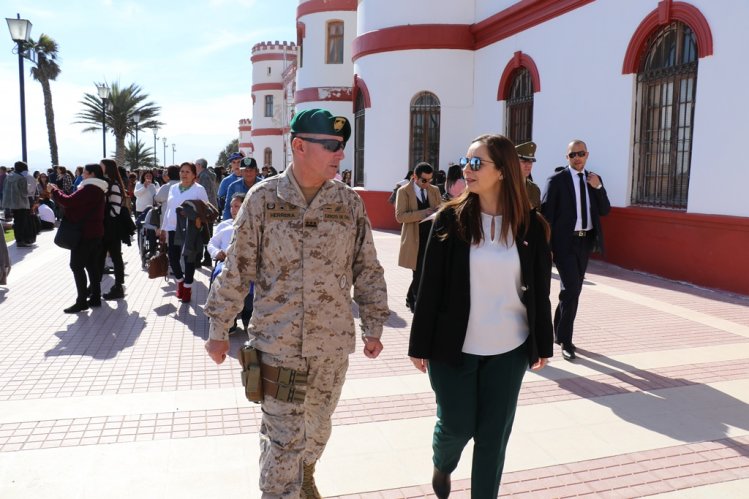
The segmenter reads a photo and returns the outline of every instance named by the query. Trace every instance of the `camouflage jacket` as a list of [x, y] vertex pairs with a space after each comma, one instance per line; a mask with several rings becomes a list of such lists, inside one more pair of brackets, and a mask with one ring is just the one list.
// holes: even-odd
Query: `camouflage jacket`
[[311, 356], [349, 354], [356, 348], [351, 289], [353, 285], [353, 299], [358, 304], [364, 335], [379, 338], [389, 313], [383, 269], [377, 258], [370, 225], [362, 200], [355, 191], [338, 181], [326, 181], [308, 207], [289, 167], [285, 172], [257, 184], [249, 192], [236, 218], [234, 235], [228, 248], [224, 268], [213, 284], [204, 311], [211, 318], [210, 339], [226, 340], [229, 327], [241, 309], [251, 281], [255, 282], [254, 311], [248, 328], [258, 350], [272, 354]]

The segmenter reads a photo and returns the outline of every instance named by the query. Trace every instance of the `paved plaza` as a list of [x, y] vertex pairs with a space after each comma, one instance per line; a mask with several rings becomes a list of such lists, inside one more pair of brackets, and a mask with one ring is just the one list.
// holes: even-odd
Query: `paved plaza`
[[[244, 400], [236, 358], [216, 367], [202, 349], [209, 326], [201, 308], [207, 295], [208, 270], [198, 270], [191, 305], [176, 302], [174, 281], [150, 280], [140, 268], [136, 245], [125, 247], [127, 298], [74, 316], [61, 311], [76, 300], [67, 252], [53, 245], [53, 233], [43, 233], [32, 251], [9, 245], [13, 266], [7, 287], [0, 288], [0, 498], [221, 498], [257, 498], [260, 407]], [[576, 325], [577, 361], [564, 362], [557, 347], [549, 367], [525, 377], [500, 495], [540, 498], [580, 496], [605, 497], [744, 498], [749, 490], [749, 298], [705, 290], [593, 262], [590, 266]], [[334, 422], [333, 436], [317, 469], [317, 484], [324, 497], [398, 498], [431, 496], [431, 435], [436, 407], [427, 376], [415, 370], [406, 355], [411, 316], [404, 305], [411, 272], [396, 266], [400, 238], [396, 233], [377, 231], [374, 237], [386, 274], [391, 312], [383, 337], [385, 349], [377, 360], [366, 359], [357, 348]], [[453, 476], [453, 498], [470, 497], [470, 446]], [[553, 275], [551, 304], [555, 307], [559, 280]], [[244, 338], [232, 337], [232, 358]], [[113, 278], [106, 276], [102, 288], [108, 291]]]

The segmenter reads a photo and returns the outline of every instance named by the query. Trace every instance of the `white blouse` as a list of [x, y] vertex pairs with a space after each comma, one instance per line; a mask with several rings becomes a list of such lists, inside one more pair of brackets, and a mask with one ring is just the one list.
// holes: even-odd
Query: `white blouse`
[[[471, 245], [469, 258], [470, 298], [470, 309], [466, 337], [462, 349], [464, 353], [487, 356], [508, 352], [522, 345], [526, 340], [529, 334], [526, 309], [521, 300], [521, 269], [519, 256], [514, 241], [507, 246], [500, 241], [502, 217], [481, 214], [484, 239], [479, 245]], [[490, 237], [492, 218], [495, 225], [494, 238]]]
[[193, 200], [198, 200], [208, 202], [207, 194], [203, 186], [195, 182], [186, 190], [181, 192], [179, 188], [181, 184], [177, 182], [169, 188], [169, 193], [165, 210], [162, 216], [162, 220], [161, 229], [167, 231], [172, 231], [176, 230], [177, 215], [176, 210], [184, 201]]

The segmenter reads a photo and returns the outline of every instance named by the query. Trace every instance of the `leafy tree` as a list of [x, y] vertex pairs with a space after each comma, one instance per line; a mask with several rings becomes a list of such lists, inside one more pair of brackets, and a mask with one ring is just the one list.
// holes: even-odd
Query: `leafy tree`
[[142, 141], [138, 140], [137, 144], [131, 139], [126, 145], [124, 165], [127, 169], [144, 168], [152, 169], [155, 165], [154, 160], [154, 153], [152, 147], [146, 147]]
[[[161, 108], [148, 100], [149, 96], [143, 92], [140, 86], [133, 84], [126, 87], [121, 87], [118, 81], [111, 84], [110, 96], [107, 100], [106, 121], [107, 129], [115, 138], [115, 159], [118, 165], [125, 165], [125, 140], [129, 134], [134, 133], [135, 125], [133, 114], [137, 112], [140, 114], [139, 130], [161, 127], [165, 124], [157, 120], [160, 113]], [[91, 125], [82, 131], [86, 132], [95, 132], [101, 130], [102, 116], [102, 100], [97, 94], [85, 93], [82, 102], [83, 110], [76, 115], [78, 119], [75, 123]]]
[[55, 81], [61, 72], [61, 69], [57, 62], [59, 48], [57, 42], [53, 39], [45, 34], [41, 34], [36, 42], [31, 38], [25, 45], [24, 49], [29, 52], [33, 53], [31, 59], [34, 64], [30, 71], [33, 78], [41, 84], [43, 92], [44, 104], [51, 159], [51, 165], [59, 165], [58, 150], [54, 118], [50, 81]]
[[233, 153], [239, 152], [239, 139], [234, 139], [220, 152], [216, 161], [215, 166], [220, 166], [225, 168], [228, 163], [228, 157]]

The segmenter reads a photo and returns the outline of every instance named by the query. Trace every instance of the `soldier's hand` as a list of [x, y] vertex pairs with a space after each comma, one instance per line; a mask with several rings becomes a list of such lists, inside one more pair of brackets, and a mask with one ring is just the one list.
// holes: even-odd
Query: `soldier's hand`
[[427, 371], [428, 365], [428, 361], [427, 359], [423, 359], [411, 357], [409, 357], [411, 361], [417, 369], [424, 373], [428, 372]]
[[229, 340], [217, 340], [209, 339], [205, 344], [205, 348], [211, 358], [216, 364], [220, 364], [226, 359], [229, 348]]
[[378, 338], [368, 337], [363, 337], [364, 345], [363, 353], [367, 357], [372, 359], [377, 358], [380, 353], [383, 349], [383, 346], [381, 342]]

